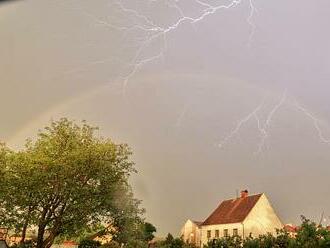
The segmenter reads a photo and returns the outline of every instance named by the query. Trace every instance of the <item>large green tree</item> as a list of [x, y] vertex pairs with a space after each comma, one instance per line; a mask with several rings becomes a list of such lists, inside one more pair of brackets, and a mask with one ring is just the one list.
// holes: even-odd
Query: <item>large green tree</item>
[[[27, 142], [25, 149], [19, 152], [10, 151], [1, 144], [0, 149], [0, 168], [2, 176], [1, 183], [2, 192], [0, 196], [1, 224], [21, 233], [23, 242], [27, 228], [37, 228], [36, 248], [49, 248], [58, 236], [78, 236], [86, 230], [96, 230], [103, 226], [112, 226], [119, 234], [123, 229], [127, 232], [142, 222], [141, 217], [142, 211], [139, 207], [139, 201], [134, 198], [128, 180], [130, 175], [135, 172], [133, 163], [130, 159], [131, 151], [126, 144], [116, 144], [111, 140], [98, 137], [95, 132], [97, 128], [90, 126], [84, 122], [79, 125], [67, 119], [62, 119], [58, 121], [52, 121], [50, 125], [40, 131], [36, 140]], [[119, 240], [123, 243], [128, 242], [128, 234]]]

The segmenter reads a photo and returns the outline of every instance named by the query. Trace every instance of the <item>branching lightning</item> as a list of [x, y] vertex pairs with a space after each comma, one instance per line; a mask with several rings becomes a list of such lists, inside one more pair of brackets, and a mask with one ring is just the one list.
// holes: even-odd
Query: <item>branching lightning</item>
[[223, 146], [227, 144], [234, 136], [238, 135], [239, 132], [243, 125], [252, 119], [255, 118], [259, 124], [259, 119], [257, 116], [257, 112], [261, 110], [263, 106], [265, 101], [263, 100], [261, 104], [257, 106], [254, 110], [242, 119], [238, 121], [238, 122], [234, 129], [231, 131], [229, 133], [218, 145], [219, 148], [223, 148]]
[[327, 144], [330, 144], [330, 139], [326, 138], [324, 135], [320, 126], [321, 122], [321, 120], [320, 120], [313, 115], [313, 114], [303, 107], [296, 101], [295, 102], [294, 106], [311, 120], [315, 129], [320, 140], [321, 141]]
[[[207, 19], [208, 17], [217, 13], [221, 10], [228, 10], [236, 7], [245, 1], [249, 4], [249, 14], [246, 19], [247, 24], [250, 26], [251, 30], [248, 40], [248, 46], [250, 46], [257, 26], [253, 23], [254, 14], [258, 11], [255, 6], [253, 0], [234, 0], [230, 1], [226, 4], [216, 5], [205, 0], [193, 0], [200, 8], [200, 14], [194, 17], [186, 15], [184, 10], [179, 6], [180, 0], [162, 0], [168, 7], [174, 9], [178, 14], [177, 20], [166, 26], [162, 26], [147, 16], [134, 9], [129, 8], [124, 4], [122, 0], [118, 0], [113, 3], [122, 14], [126, 15], [131, 19], [133, 23], [129, 25], [119, 25], [100, 18], [86, 11], [82, 13], [92, 19], [96, 25], [101, 25], [107, 28], [125, 32], [135, 31], [137, 30], [141, 32], [139, 38], [136, 43], [136, 49], [133, 55], [125, 65], [125, 72], [118, 77], [123, 89], [123, 95], [126, 96], [126, 89], [129, 82], [142, 68], [149, 64], [166, 56], [167, 46], [167, 37], [181, 26], [187, 24], [193, 25]], [[239, 134], [242, 127], [250, 121], [255, 121], [260, 138], [256, 151], [256, 155], [262, 152], [266, 145], [266, 141], [270, 136], [270, 128], [275, 115], [283, 105], [287, 103], [287, 91], [285, 90], [279, 100], [268, 113], [265, 121], [262, 121], [260, 112], [265, 109], [265, 99], [249, 113], [244, 117], [238, 121], [234, 128], [218, 144], [219, 148], [223, 148], [232, 139]], [[293, 106], [311, 120], [320, 140], [325, 143], [330, 144], [330, 140], [324, 136], [320, 126], [321, 121], [308, 111], [296, 102]], [[181, 126], [182, 121], [186, 114], [187, 107], [186, 104], [178, 117], [175, 126]], [[155, 52], [151, 53], [150, 48], [154, 42], [158, 42], [160, 48]], [[101, 60], [94, 63], [92, 62], [86, 66], [93, 66], [101, 63], [105, 63], [109, 60]], [[149, 0], [149, 3], [155, 3], [159, 0]]]
[[275, 114], [285, 102], [286, 100], [287, 94], [287, 90], [285, 90], [280, 99], [278, 103], [270, 110], [264, 123], [262, 123], [258, 115], [258, 112], [262, 110], [262, 109], [265, 104], [265, 99], [251, 112], [246, 116], [238, 122], [234, 129], [218, 144], [219, 148], [221, 148], [233, 138], [237, 135], [244, 124], [253, 119], [255, 120], [257, 129], [260, 135], [260, 139], [256, 153], [257, 154], [259, 154], [263, 149], [265, 145], [266, 139], [270, 136], [269, 131], [270, 125], [271, 127], [271, 122]]
[[[170, 7], [175, 9], [179, 14], [178, 19], [173, 23], [165, 27], [156, 24], [156, 22], [152, 20], [147, 16], [140, 13], [136, 10], [124, 6], [122, 0], [115, 1], [115, 5], [124, 13], [131, 17], [135, 20], [133, 24], [129, 26], [124, 26], [116, 25], [97, 17], [86, 11], [83, 11], [83, 14], [90, 18], [98, 25], [102, 25], [109, 28], [127, 32], [131, 30], [139, 30], [145, 33], [144, 39], [140, 43], [134, 55], [128, 64], [130, 71], [120, 76], [123, 87], [123, 92], [125, 96], [127, 84], [132, 77], [147, 64], [164, 57], [167, 49], [167, 35], [168, 35], [176, 30], [182, 25], [186, 23], [189, 24], [195, 24], [201, 22], [210, 16], [215, 14], [222, 9], [230, 9], [239, 5], [243, 0], [231, 0], [228, 4], [214, 5], [208, 3], [201, 0], [194, 0], [201, 8], [200, 14], [196, 17], [187, 16], [182, 9], [178, 6], [179, 0], [165, 0], [165, 3]], [[249, 39], [249, 44], [255, 31], [255, 24], [251, 21], [256, 9], [253, 4], [253, 0], [247, 0], [250, 7], [250, 12], [246, 22], [251, 26], [251, 33]], [[145, 57], [142, 54], [148, 50], [153, 42], [158, 41], [158, 40], [162, 43], [160, 49], [156, 54]], [[150, 0], [150, 2], [158, 2], [155, 0]]]
[[[269, 130], [271, 126], [272, 121], [275, 115], [283, 105], [287, 103], [287, 90], [285, 90], [277, 104], [269, 111], [266, 119], [263, 124], [258, 114], [262, 109], [265, 103], [265, 100], [253, 110], [246, 116], [240, 120], [239, 120], [237, 124], [232, 131], [230, 131], [228, 135], [217, 145], [221, 148], [226, 144], [232, 139], [239, 134], [240, 131], [244, 124], [253, 119], [255, 120], [257, 129], [261, 137], [256, 150], [255, 154], [258, 154], [262, 152], [266, 144], [266, 140], [270, 137], [270, 132]], [[319, 139], [322, 143], [330, 144], [330, 139], [325, 137], [322, 131], [321, 125], [322, 121], [314, 116], [315, 115], [303, 107], [295, 100], [294, 104], [290, 103], [293, 107], [311, 120], [316, 131]]]
[[255, 115], [258, 125], [258, 129], [261, 135], [261, 139], [258, 146], [257, 154], [261, 152], [265, 144], [266, 140], [270, 135], [269, 134], [269, 129], [271, 124], [272, 118], [273, 120], [274, 115], [285, 102], [286, 100], [287, 94], [287, 90], [285, 90], [281, 97], [279, 102], [273, 107], [269, 113], [268, 112], [267, 118], [263, 126], [261, 126], [260, 122], [256, 114]]

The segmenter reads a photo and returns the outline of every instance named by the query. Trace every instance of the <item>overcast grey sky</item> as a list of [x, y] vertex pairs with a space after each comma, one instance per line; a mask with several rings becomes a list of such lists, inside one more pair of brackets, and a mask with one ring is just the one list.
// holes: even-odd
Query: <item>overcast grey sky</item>
[[231, 1], [211, 0], [101, 0], [96, 1], [76, 0], [29, 0], [0, 4], [0, 138], [14, 148], [21, 147], [26, 137], [31, 137], [52, 118], [69, 117], [78, 121], [83, 119], [101, 128], [100, 134], [131, 145], [139, 173], [133, 180], [136, 196], [143, 200], [147, 219], [156, 225], [160, 235], [170, 232], [177, 233], [186, 218], [204, 220], [222, 199], [235, 196], [236, 189], [248, 188], [252, 192], [266, 192], [284, 223], [298, 222], [300, 213], [317, 220], [323, 211], [330, 217], [330, 126], [330, 1], [285, 0], [242, 0], [228, 9], [216, 6], [230, 6]]

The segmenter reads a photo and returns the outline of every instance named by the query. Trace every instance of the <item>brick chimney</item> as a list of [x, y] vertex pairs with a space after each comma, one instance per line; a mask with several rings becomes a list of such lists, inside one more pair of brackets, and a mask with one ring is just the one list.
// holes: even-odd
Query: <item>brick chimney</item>
[[241, 198], [249, 197], [248, 196], [248, 190], [242, 190], [240, 193]]

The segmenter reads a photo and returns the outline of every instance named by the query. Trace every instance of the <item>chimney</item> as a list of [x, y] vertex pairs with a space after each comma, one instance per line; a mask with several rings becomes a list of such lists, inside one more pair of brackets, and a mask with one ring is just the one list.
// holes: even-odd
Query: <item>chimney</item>
[[248, 196], [248, 190], [243, 190], [240, 192], [241, 198], [249, 197]]

